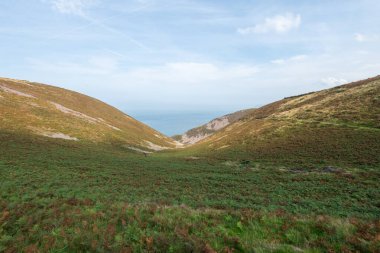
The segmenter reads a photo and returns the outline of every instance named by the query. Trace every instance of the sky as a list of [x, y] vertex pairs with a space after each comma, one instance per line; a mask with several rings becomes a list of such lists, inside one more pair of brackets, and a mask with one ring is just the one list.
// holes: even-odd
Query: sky
[[233, 0], [21, 0], [1, 0], [0, 5], [0, 76], [46, 83], [74, 90], [100, 99], [169, 135], [182, 132], [223, 114], [242, 109], [258, 107], [285, 97], [327, 88], [380, 74], [380, 1], [376, 0], [277, 0]]

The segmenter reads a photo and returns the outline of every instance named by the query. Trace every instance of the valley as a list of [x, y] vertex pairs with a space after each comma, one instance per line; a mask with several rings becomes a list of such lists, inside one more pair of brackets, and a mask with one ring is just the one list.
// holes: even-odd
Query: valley
[[45, 85], [10, 79], [0, 79], [0, 252], [253, 252], [377, 252], [380, 248], [380, 176], [379, 155], [380, 151], [379, 108], [380, 83], [378, 77], [310, 94], [288, 98], [253, 110], [193, 145], [183, 147], [173, 140], [115, 109], [101, 102], [80, 94]]

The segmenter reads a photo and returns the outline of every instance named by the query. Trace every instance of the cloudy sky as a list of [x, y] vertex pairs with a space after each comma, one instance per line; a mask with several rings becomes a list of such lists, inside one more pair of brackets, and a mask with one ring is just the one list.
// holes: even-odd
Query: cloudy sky
[[29, 0], [1, 0], [0, 5], [0, 76], [48, 83], [78, 91], [103, 100], [168, 134], [178, 133], [220, 114], [246, 108], [256, 107], [290, 95], [331, 87], [339, 84], [380, 74], [380, 0], [321, 0], [317, 1], [301, 0], [233, 0]]

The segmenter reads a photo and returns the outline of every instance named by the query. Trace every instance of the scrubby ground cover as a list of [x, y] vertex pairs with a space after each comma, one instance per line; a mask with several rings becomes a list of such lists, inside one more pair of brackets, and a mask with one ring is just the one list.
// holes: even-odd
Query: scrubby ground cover
[[189, 157], [167, 153], [144, 156], [125, 149], [107, 146], [46, 139], [42, 137], [17, 136], [2, 131], [0, 138], [0, 252], [314, 252], [378, 252], [380, 248], [380, 169], [375, 166], [369, 167], [348, 166], [340, 168], [327, 169], [319, 165], [306, 167], [295, 164], [271, 164], [260, 161], [232, 159], [228, 160], [200, 157]]
[[240, 157], [240, 159], [255, 159], [284, 164], [302, 163], [306, 165], [326, 164], [331, 163], [344, 165], [367, 166], [380, 166], [380, 117], [380, 76], [316, 92], [286, 98], [259, 108], [243, 118], [224, 128], [208, 138], [190, 147], [186, 152], [195, 154], [207, 153], [211, 156], [222, 158], [231, 157]]
[[[374, 128], [352, 125], [342, 125], [342, 123], [309, 122], [297, 121], [292, 122], [286, 121], [274, 121], [269, 124], [259, 120], [254, 122], [248, 122], [243, 130], [234, 136], [233, 141], [227, 137], [221, 139], [222, 143], [215, 145], [206, 142], [192, 146], [182, 152], [193, 156], [200, 154], [207, 154], [208, 157], [212, 157], [223, 159], [230, 157], [270, 162], [277, 164], [285, 165], [324, 166], [331, 164], [342, 166], [368, 167], [378, 167], [380, 163], [380, 147], [379, 143], [380, 137], [380, 128]], [[247, 138], [246, 133], [253, 129], [256, 129], [255, 138]], [[181, 152], [177, 152], [180, 156]]]

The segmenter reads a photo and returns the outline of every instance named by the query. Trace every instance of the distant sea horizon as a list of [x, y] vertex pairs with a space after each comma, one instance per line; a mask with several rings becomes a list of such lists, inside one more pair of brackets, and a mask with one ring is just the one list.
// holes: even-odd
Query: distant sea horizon
[[158, 111], [150, 112], [145, 111], [143, 112], [128, 112], [127, 114], [149, 126], [155, 129], [168, 136], [172, 136], [177, 134], [181, 134], [195, 127], [201, 126], [206, 123], [215, 118], [228, 114], [230, 112], [222, 111], [200, 112], [156, 112]]

